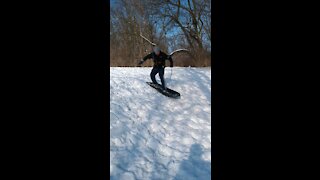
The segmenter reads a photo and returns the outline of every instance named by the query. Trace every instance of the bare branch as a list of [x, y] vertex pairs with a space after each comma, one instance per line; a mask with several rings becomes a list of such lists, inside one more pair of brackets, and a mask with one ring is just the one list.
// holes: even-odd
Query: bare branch
[[185, 51], [189, 52], [189, 50], [185, 49], [178, 49], [174, 51], [169, 54], [169, 56], [173, 56], [174, 54], [178, 52]]
[[140, 33], [140, 36], [151, 44], [151, 45], [156, 46], [156, 45], [157, 44], [153, 43], [145, 37]]
[[193, 14], [192, 10], [191, 10], [186, 7], [181, 5], [179, 0], [179, 4], [176, 4], [170, 1], [166, 1], [169, 2], [167, 3], [176, 7], [180, 7], [180, 8], [185, 10], [191, 14]]

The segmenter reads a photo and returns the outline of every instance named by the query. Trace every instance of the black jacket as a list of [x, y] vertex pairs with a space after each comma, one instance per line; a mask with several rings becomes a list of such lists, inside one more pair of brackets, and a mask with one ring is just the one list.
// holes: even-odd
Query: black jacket
[[153, 52], [147, 55], [143, 58], [143, 61], [146, 61], [148, 59], [153, 59], [154, 63], [154, 67], [161, 67], [161, 66], [165, 67], [165, 60], [169, 59], [168, 60], [170, 61], [170, 65], [171, 67], [173, 66], [173, 62], [171, 56], [169, 56], [163, 52], [161, 50], [159, 56], [158, 56]]

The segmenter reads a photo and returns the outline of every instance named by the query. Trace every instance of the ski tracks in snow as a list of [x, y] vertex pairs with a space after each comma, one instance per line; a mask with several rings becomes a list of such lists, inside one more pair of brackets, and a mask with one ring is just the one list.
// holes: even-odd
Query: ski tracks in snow
[[173, 99], [166, 97], [152, 89], [145, 82], [150, 80], [150, 75], [151, 68], [111, 68], [110, 87], [110, 180], [127, 179], [211, 179], [211, 167], [211, 70], [207, 68], [174, 68], [169, 87], [181, 93], [181, 99]]

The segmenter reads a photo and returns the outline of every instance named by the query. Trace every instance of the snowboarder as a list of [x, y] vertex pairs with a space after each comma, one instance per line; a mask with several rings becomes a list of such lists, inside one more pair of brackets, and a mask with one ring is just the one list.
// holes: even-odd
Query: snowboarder
[[169, 56], [165, 53], [160, 50], [160, 48], [156, 46], [151, 53], [147, 55], [142, 59], [140, 61], [137, 66], [141, 66], [147, 59], [153, 59], [154, 63], [153, 69], [152, 70], [150, 74], [151, 79], [154, 84], [158, 84], [156, 80], [155, 75], [159, 73], [159, 76], [161, 80], [161, 86], [163, 90], [166, 90], [166, 87], [164, 78], [165, 60], [169, 60], [170, 62], [170, 67], [173, 67], [173, 62], [171, 56]]

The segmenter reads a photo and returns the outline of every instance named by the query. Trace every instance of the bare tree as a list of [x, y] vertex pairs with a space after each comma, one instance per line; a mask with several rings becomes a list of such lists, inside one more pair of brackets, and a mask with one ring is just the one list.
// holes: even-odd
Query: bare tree
[[141, 34], [151, 41], [156, 42], [164, 51], [168, 52], [178, 48], [186, 48], [190, 50], [190, 54], [194, 61], [192, 61], [185, 55], [180, 55], [173, 58], [183, 58], [188, 60], [180, 61], [182, 66], [190, 65], [197, 66], [204, 66], [210, 64], [203, 59], [208, 53], [208, 48], [211, 48], [211, 1], [205, 0], [155, 0], [151, 1], [143, 0], [133, 0], [129, 1], [123, 0], [119, 0], [116, 5], [112, 4], [111, 8], [110, 33], [110, 51], [111, 65], [120, 66], [135, 66], [137, 59], [141, 58], [152, 50], [152, 45], [142, 38]]

